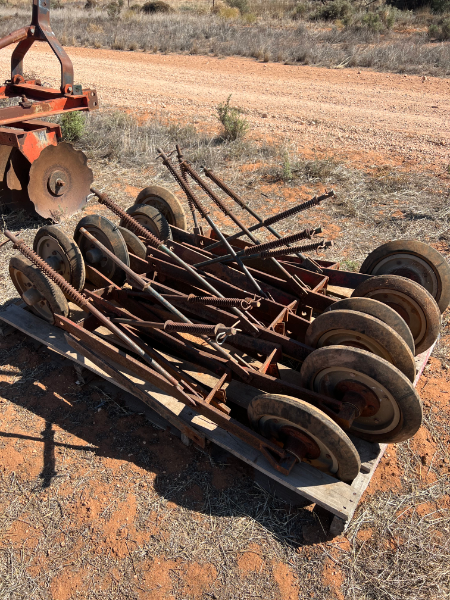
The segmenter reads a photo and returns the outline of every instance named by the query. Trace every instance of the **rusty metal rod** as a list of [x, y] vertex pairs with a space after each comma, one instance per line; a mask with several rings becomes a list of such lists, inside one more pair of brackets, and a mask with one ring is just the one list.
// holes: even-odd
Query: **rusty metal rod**
[[130, 325], [143, 329], [161, 329], [168, 332], [181, 333], [185, 333], [193, 335], [206, 335], [211, 337], [215, 337], [219, 334], [224, 334], [228, 336], [236, 335], [238, 330], [236, 328], [226, 326], [220, 323], [216, 325], [191, 323], [183, 323], [175, 322], [170, 320], [163, 322], [137, 321], [133, 319], [124, 318], [120, 317], [112, 318], [112, 322]]
[[[207, 291], [215, 296], [223, 298], [224, 296], [219, 292], [199, 273], [191, 266], [184, 261], [157, 238], [141, 225], [132, 217], [117, 205], [111, 198], [94, 187], [91, 187], [91, 192], [97, 196], [100, 203], [106, 206], [115, 214], [120, 217], [130, 230], [145, 239], [148, 244], [153, 247], [164, 252], [199, 282]], [[239, 318], [246, 322], [252, 333], [255, 336], [259, 334], [258, 328], [251, 322], [245, 314], [235, 307], [232, 310]]]
[[[181, 175], [179, 175], [167, 156], [161, 149], [157, 149], [159, 154], [158, 158], [162, 158], [164, 164], [172, 175], [178, 182], [188, 198], [190, 198], [199, 212], [227, 247], [229, 253], [235, 256], [236, 253], [227, 241], [225, 237], [209, 215], [209, 211], [205, 210], [199, 200], [191, 189], [186, 179]], [[242, 262], [239, 258], [235, 258], [248, 280], [253, 286], [256, 289], [257, 293], [267, 299], [267, 295]]]
[[[224, 203], [221, 199], [206, 183], [192, 167], [184, 160], [178, 145], [177, 146], [177, 153], [182, 175], [183, 173], [185, 181], [187, 172], [219, 208], [224, 214], [230, 218], [253, 243], [259, 245], [260, 241], [248, 229], [241, 221]], [[295, 293], [302, 297], [306, 295], [309, 289], [307, 285], [298, 278], [294, 278], [275, 258], [269, 258], [276, 271], [288, 282]], [[235, 256], [240, 256], [239, 251]]]
[[[253, 259], [274, 257], [275, 256], [283, 256], [291, 254], [294, 254], [298, 251], [303, 252], [309, 252], [330, 247], [333, 245], [333, 241], [324, 241], [322, 240], [315, 243], [308, 244], [300, 246], [289, 248], [281, 248], [274, 250], [267, 250], [260, 252], [255, 252], [254, 254], [243, 257], [247, 260]], [[227, 263], [233, 261], [232, 257], [226, 261]], [[258, 250], [257, 246], [254, 250]]]
[[253, 243], [260, 243], [257, 239], [240, 220], [223, 202], [206, 183], [202, 179], [197, 172], [193, 169], [189, 163], [185, 161], [178, 145], [176, 146], [177, 154], [182, 173], [184, 174], [188, 173], [198, 184], [216, 205], [224, 214], [230, 218]]
[[[161, 295], [152, 287], [150, 282], [147, 282], [124, 263], [112, 252], [84, 228], [82, 226], [79, 231], [83, 235], [105, 255], [107, 256], [124, 271], [128, 279], [134, 283], [140, 290], [150, 295], [184, 323], [194, 324], [186, 316]], [[248, 380], [250, 376], [217, 342], [211, 340], [205, 335], [200, 336], [221, 355], [229, 361], [231, 368], [237, 372], [243, 379]]]
[[230, 307], [237, 306], [244, 310], [248, 310], [253, 307], [259, 307], [261, 303], [259, 299], [245, 298], [246, 299], [234, 298], [220, 298], [204, 296], [197, 296], [193, 294], [189, 294], [187, 298], [189, 303], [196, 303], [207, 304], [212, 306], [221, 307]]
[[[308, 201], [287, 210], [274, 216], [264, 220], [250, 227], [248, 231], [254, 231], [263, 227], [267, 228], [280, 221], [293, 215], [317, 205], [322, 201], [334, 196], [334, 191], [330, 191], [318, 197], [316, 196]], [[230, 241], [242, 237], [243, 233], [242, 232], [231, 235], [227, 239]], [[213, 246], [210, 247], [220, 246], [219, 241]]]
[[[277, 238], [282, 238], [281, 234], [270, 225], [264, 224], [264, 219], [257, 213], [216, 175], [212, 171], [205, 168], [204, 171], [205, 175], [209, 178], [242, 208], [255, 218], [258, 222]], [[309, 258], [298, 253], [297, 255], [303, 262], [304, 267], [318, 273], [322, 273], [323, 272], [319, 265]]]
[[[137, 354], [169, 382], [182, 391], [180, 383], [125, 334], [107, 317], [91, 304], [85, 296], [78, 291], [60, 275], [56, 272], [40, 257], [26, 245], [24, 241], [17, 238], [8, 230], [2, 231], [6, 237], [13, 242], [15, 250], [16, 248], [37, 267], [52, 281], [57, 284], [68, 299], [85, 311], [90, 313], [97, 318], [99, 322], [107, 328], [131, 350]], [[191, 405], [196, 403], [186, 394], [186, 398]]]
[[[307, 229], [297, 233], [275, 240], [261, 244], [247, 247], [243, 250], [237, 252], [236, 255], [241, 258], [246, 258], [248, 255], [258, 253], [282, 246], [288, 246], [290, 244], [303, 239], [309, 239], [314, 235], [321, 232], [323, 228], [320, 227], [315, 229]], [[215, 258], [195, 264], [194, 267], [201, 268], [210, 264], [232, 260], [234, 260], [234, 256], [231, 254], [226, 255], [216, 256]], [[212, 246], [208, 246], [204, 249], [209, 250]]]

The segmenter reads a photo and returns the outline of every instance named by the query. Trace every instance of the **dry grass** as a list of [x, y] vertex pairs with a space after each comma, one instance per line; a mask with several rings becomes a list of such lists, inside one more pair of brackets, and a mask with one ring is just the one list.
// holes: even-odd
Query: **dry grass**
[[[119, 17], [112, 18], [106, 10], [88, 11], [70, 7], [52, 11], [52, 25], [62, 45], [70, 45], [152, 52], [168, 52], [253, 57], [259, 60], [337, 67], [366, 67], [378, 70], [446, 76], [450, 75], [450, 43], [430, 43], [425, 27], [407, 34], [365, 26], [358, 15], [345, 27], [340, 20], [333, 24], [307, 20], [300, 22], [262, 10], [255, 22], [250, 23], [244, 19], [228, 19], [202, 11], [186, 10], [168, 14], [147, 15], [134, 11], [123, 11]], [[29, 11], [0, 7], [0, 36], [29, 22]]]

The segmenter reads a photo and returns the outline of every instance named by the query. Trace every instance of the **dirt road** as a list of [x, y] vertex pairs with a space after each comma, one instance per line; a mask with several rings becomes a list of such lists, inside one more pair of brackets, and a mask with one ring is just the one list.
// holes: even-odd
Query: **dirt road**
[[[261, 64], [251, 59], [196, 56], [160, 55], [79, 48], [68, 48], [75, 67], [76, 81], [98, 89], [103, 106], [114, 106], [137, 112], [152, 114], [158, 112], [186, 122], [205, 123], [216, 126], [215, 107], [232, 93], [232, 103], [245, 109], [255, 136], [282, 138], [304, 152], [328, 152], [365, 167], [375, 164], [402, 165], [407, 168], [444, 172], [449, 165], [450, 131], [450, 80], [342, 69], [338, 70], [283, 65], [276, 63]], [[37, 46], [25, 62], [26, 72], [37, 73], [42, 79], [57, 83], [59, 70], [57, 62], [46, 46]], [[10, 52], [4, 50], [0, 57], [1, 73], [8, 74]]]

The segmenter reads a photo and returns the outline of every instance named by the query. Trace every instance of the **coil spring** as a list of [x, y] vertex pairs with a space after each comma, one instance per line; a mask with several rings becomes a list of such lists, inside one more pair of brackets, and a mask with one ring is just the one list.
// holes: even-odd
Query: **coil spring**
[[194, 294], [190, 294], [187, 298], [188, 302], [195, 303], [200, 303], [218, 307], [237, 307], [242, 309], [247, 310], [253, 306], [259, 305], [259, 300], [254, 300], [251, 298], [239, 299], [241, 298], [223, 298], [215, 297], [195, 296]]
[[14, 248], [17, 249], [47, 276], [51, 280], [58, 285], [66, 297], [81, 308], [82, 308], [88, 304], [88, 300], [60, 275], [57, 273], [40, 257], [21, 240], [17, 240], [14, 244]]
[[295, 207], [289, 209], [264, 221], [264, 226], [269, 226], [281, 220], [283, 220], [300, 212], [304, 211], [317, 205], [322, 201], [330, 197], [330, 196], [334, 196], [334, 192], [330, 190], [330, 192], [318, 197], [317, 196]]
[[202, 324], [188, 323], [183, 323], [175, 322], [170, 320], [165, 322], [164, 326], [164, 330], [168, 332], [178, 332], [187, 333], [195, 335], [216, 335], [217, 325]]
[[[187, 198], [187, 200], [191, 213], [194, 213], [195, 209], [195, 207], [191, 197], [189, 194], [186, 194]], [[181, 164], [180, 167], [181, 172], [181, 176], [188, 187], [189, 184], [186, 175], [186, 171], [183, 167], [183, 164]]]
[[132, 217], [122, 209], [105, 194], [92, 187], [91, 191], [96, 194], [100, 203], [106, 206], [114, 213], [122, 219], [130, 229], [148, 241], [150, 245], [156, 248], [161, 245], [161, 241], [142, 226]]
[[283, 248], [271, 251], [263, 251], [261, 254], [261, 258], [266, 258], [297, 253], [302, 253], [309, 252], [331, 246], [333, 242], [325, 242], [322, 240], [317, 242], [300, 246], [287, 248]]
[[302, 231], [280, 239], [270, 241], [259, 245], [246, 247], [244, 253], [245, 255], [249, 255], [266, 251], [293, 243], [302, 239], [311, 238], [314, 231], [311, 229], [306, 229]]

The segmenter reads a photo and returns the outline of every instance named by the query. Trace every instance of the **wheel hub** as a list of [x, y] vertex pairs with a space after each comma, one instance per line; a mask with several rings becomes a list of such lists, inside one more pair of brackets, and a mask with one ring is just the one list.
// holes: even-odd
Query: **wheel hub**
[[320, 448], [312, 438], [293, 426], [284, 426], [279, 429], [280, 438], [284, 440], [284, 449], [294, 455], [300, 461], [305, 458], [311, 460], [319, 458], [320, 454]]
[[336, 396], [340, 401], [352, 404], [358, 408], [360, 417], [370, 417], [376, 414], [380, 408], [380, 403], [378, 398], [370, 388], [362, 383], [353, 380], [341, 380], [335, 387], [335, 392]]
[[292, 453], [301, 462], [303, 459], [314, 460], [320, 457], [321, 451], [319, 446], [312, 437], [293, 425], [284, 420], [272, 417], [263, 417], [260, 422], [261, 430], [265, 436], [283, 444], [284, 449]]
[[67, 188], [66, 183], [67, 177], [67, 173], [61, 170], [54, 170], [48, 178], [48, 182], [47, 183], [48, 189], [52, 195], [57, 196], [62, 196]]

